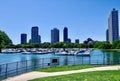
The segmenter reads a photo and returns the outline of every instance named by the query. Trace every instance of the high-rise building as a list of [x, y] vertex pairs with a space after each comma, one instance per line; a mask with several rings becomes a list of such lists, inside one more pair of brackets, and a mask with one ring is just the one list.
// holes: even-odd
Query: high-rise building
[[67, 42], [70, 43], [71, 43], [71, 39], [69, 37]]
[[41, 37], [42, 36], [38, 35], [38, 42], [41, 43]]
[[35, 27], [32, 27], [31, 32], [31, 38], [30, 43], [41, 43], [41, 38], [39, 34], [39, 28], [37, 26], [33, 26]]
[[55, 28], [51, 30], [51, 43], [54, 43], [59, 42], [59, 30], [56, 28]]
[[113, 8], [113, 9], [110, 14], [108, 20], [108, 32], [109, 36], [108, 39], [109, 37], [109, 42], [112, 43], [116, 40], [120, 39], [119, 38], [119, 27], [118, 14], [118, 10], [117, 10]]
[[23, 33], [21, 35], [21, 44], [26, 44], [27, 42], [27, 34]]
[[109, 32], [107, 28], [106, 33], [106, 41], [109, 41]]
[[66, 27], [64, 27], [63, 34], [63, 40], [64, 42], [68, 42], [68, 28]]
[[79, 44], [79, 39], [77, 39], [76, 38], [75, 43]]

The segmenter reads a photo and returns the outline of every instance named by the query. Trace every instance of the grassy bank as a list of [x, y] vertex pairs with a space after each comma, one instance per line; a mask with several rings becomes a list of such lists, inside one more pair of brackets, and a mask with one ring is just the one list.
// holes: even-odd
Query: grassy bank
[[89, 65], [71, 65], [67, 66], [60, 66], [49, 68], [39, 69], [35, 71], [42, 72], [54, 72], [65, 71], [74, 70], [78, 70], [88, 68], [92, 68], [97, 66]]
[[80, 73], [65, 75], [59, 76], [55, 76], [43, 78], [33, 79], [35, 80], [28, 80], [31, 81], [120, 81], [120, 70], [114, 70], [110, 71], [98, 71], [92, 72]]

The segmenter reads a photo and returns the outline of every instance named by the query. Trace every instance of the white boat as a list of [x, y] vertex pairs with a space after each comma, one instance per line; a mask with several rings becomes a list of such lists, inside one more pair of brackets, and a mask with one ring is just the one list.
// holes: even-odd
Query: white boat
[[25, 51], [27, 52], [22, 52], [22, 54], [31, 54], [31, 52], [29, 52]]
[[86, 56], [90, 56], [92, 50], [91, 49], [88, 49], [84, 50], [80, 50], [79, 53], [78, 51], [76, 55], [81, 55]]
[[62, 52], [57, 52], [54, 54], [59, 55], [66, 55], [70, 54], [64, 51]]

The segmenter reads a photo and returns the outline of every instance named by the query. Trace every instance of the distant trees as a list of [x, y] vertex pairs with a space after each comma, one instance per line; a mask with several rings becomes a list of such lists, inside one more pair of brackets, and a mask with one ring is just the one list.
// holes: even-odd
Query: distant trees
[[31, 44], [27, 43], [29, 44], [24, 44], [12, 45], [10, 44], [5, 46], [5, 48], [91, 48], [106, 49], [112, 49], [117, 48], [115, 49], [120, 48], [120, 41], [116, 41], [112, 44], [108, 43], [110, 42], [102, 41], [104, 42], [97, 41], [95, 41], [87, 44], [83, 43], [79, 44], [75, 43], [59, 42], [55, 43], [49, 43], [49, 42], [38, 44], [40, 43], [31, 43], [33, 44], [29, 43]]
[[110, 44], [110, 43], [106, 41], [100, 42], [101, 41], [97, 41], [93, 43], [93, 47], [95, 48], [102, 49], [111, 49], [112, 48], [112, 44]]
[[6, 33], [0, 30], [0, 49], [3, 48], [91, 48], [106, 49], [120, 49], [120, 40], [117, 40], [113, 42], [113, 44], [108, 43], [110, 42], [102, 41], [93, 41], [93, 40], [89, 38], [85, 41], [83, 41], [85, 42], [80, 44], [74, 43], [63, 42], [51, 43], [47, 42], [39, 44], [40, 43], [35, 43], [21, 44], [15, 45], [11, 44], [11, 40], [9, 38]]

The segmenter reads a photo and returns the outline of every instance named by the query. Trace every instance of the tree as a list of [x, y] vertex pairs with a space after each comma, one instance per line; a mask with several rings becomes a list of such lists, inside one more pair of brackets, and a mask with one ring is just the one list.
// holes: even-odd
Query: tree
[[98, 48], [103, 49], [111, 49], [112, 45], [108, 42], [101, 42], [101, 43]]
[[7, 34], [4, 32], [0, 30], [0, 53], [1, 51], [1, 47], [2, 49], [5, 45], [9, 45], [10, 44], [10, 40]]
[[112, 48], [116, 49], [120, 49], [120, 40], [117, 40], [113, 42], [113, 44]]

